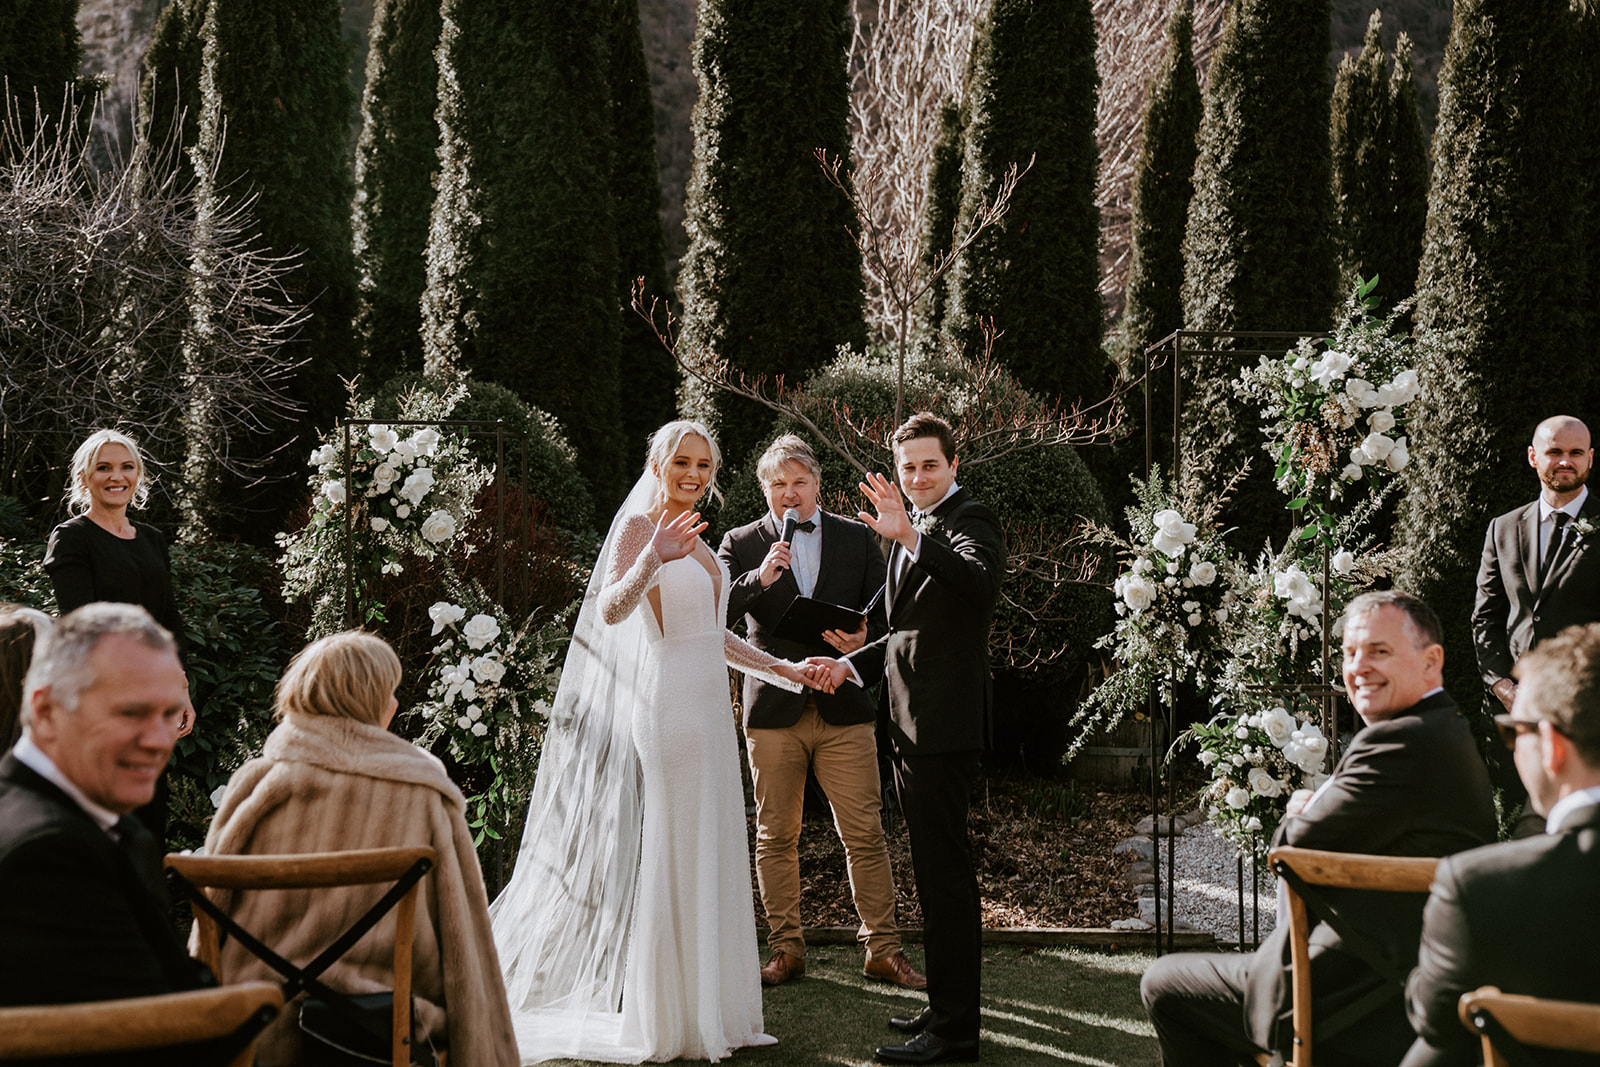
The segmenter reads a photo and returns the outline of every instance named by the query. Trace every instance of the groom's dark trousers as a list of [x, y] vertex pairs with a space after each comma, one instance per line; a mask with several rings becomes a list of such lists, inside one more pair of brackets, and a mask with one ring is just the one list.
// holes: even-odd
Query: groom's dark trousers
[[987, 647], [990, 624], [1004, 566], [1004, 540], [997, 517], [960, 488], [933, 512], [933, 526], [923, 534], [915, 562], [896, 543], [888, 562], [889, 633], [847, 657], [868, 684], [884, 679], [888, 698], [888, 729], [900, 802], [910, 836], [914, 872], [924, 920], [924, 942], [929, 1001], [933, 1016], [927, 1031], [950, 1042], [976, 1041], [978, 1037], [982, 929], [979, 893], [967, 829], [969, 799], [989, 733], [992, 693]]

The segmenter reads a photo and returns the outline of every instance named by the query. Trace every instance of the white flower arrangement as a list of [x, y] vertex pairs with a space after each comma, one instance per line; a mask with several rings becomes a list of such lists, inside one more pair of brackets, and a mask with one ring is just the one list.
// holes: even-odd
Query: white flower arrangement
[[1213, 825], [1245, 853], [1257, 852], [1261, 843], [1269, 839], [1283, 817], [1288, 796], [1297, 789], [1315, 789], [1325, 780], [1328, 743], [1315, 721], [1294, 715], [1282, 705], [1238, 714], [1222, 713], [1209, 723], [1193, 727], [1192, 734], [1200, 746], [1199, 761], [1212, 776], [1200, 802]]

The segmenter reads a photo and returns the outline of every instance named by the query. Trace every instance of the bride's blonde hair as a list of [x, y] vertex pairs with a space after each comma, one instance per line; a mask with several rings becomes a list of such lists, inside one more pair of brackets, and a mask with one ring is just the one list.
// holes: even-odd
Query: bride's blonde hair
[[692, 420], [676, 420], [661, 427], [651, 435], [647, 456], [647, 468], [656, 479], [655, 507], [664, 506], [666, 496], [660, 473], [676, 453], [684, 437], [694, 435], [703, 438], [708, 444], [711, 457], [711, 476], [705, 489], [719, 504], [723, 498], [717, 484], [717, 477], [722, 461], [719, 446], [708, 428], [700, 422]]

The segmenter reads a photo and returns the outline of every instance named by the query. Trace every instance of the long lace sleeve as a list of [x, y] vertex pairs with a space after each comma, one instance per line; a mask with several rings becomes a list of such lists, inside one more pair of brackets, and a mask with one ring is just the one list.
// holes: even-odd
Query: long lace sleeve
[[606, 624], [615, 625], [624, 619], [634, 610], [653, 584], [661, 564], [660, 557], [648, 546], [654, 527], [644, 515], [634, 515], [618, 534], [599, 599], [600, 612]]
[[800, 692], [804, 686], [773, 673], [770, 668], [785, 661], [766, 653], [730, 631], [724, 630], [725, 659], [730, 666], [747, 674], [759, 677], [764, 681], [792, 692]]

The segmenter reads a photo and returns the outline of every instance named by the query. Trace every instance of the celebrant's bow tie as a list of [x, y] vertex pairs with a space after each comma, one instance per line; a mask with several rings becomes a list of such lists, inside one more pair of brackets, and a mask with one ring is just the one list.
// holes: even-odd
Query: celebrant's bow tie
[[813, 520], [807, 520], [796, 524], [796, 529], [801, 532], [809, 533], [815, 531], [817, 527], [817, 523]]

